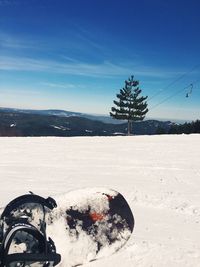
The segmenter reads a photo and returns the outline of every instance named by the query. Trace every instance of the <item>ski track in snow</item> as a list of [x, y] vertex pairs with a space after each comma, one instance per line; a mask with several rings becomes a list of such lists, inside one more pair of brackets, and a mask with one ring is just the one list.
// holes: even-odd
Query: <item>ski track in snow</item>
[[[114, 255], [89, 263], [85, 263], [83, 267], [107, 267], [116, 266], [131, 267], [196, 267], [200, 266], [200, 160], [200, 135], [165, 135], [161, 136], [100, 137], [84, 137], [62, 138], [51, 137], [31, 138], [0, 138], [0, 175], [1, 179], [0, 196], [1, 206], [5, 205], [12, 199], [27, 192], [32, 191], [45, 197], [49, 195], [58, 197], [68, 191], [88, 187], [106, 187], [115, 189], [123, 194], [132, 208], [136, 223], [132, 237], [122, 249]], [[62, 267], [69, 267], [67, 256]]]

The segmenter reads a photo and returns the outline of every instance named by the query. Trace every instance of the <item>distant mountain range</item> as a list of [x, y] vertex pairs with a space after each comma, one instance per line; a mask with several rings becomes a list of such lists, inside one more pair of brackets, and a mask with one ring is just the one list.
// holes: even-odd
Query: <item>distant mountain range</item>
[[0, 113], [1, 111], [6, 112], [14, 112], [26, 114], [30, 114], [47, 115], [45, 116], [53, 115], [61, 117], [70, 117], [74, 116], [77, 117], [81, 117], [93, 120], [101, 121], [107, 123], [120, 124], [124, 121], [116, 120], [108, 116], [98, 115], [93, 115], [84, 113], [68, 111], [64, 110], [50, 109], [46, 110], [42, 110], [24, 109], [4, 108], [0, 108]]
[[[105, 116], [97, 116], [80, 113], [61, 110], [30, 110], [6, 108], [0, 108], [0, 136], [104, 136], [125, 135], [127, 132], [127, 123], [117, 121]], [[133, 131], [135, 135], [153, 134], [167, 132], [174, 123], [167, 121], [147, 120], [140, 122], [135, 122], [133, 125]]]

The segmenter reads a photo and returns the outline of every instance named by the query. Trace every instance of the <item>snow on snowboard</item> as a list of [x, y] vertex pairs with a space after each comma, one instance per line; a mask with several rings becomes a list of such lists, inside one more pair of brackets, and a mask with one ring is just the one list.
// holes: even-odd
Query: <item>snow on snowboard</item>
[[67, 267], [78, 266], [90, 261], [103, 257], [111, 255], [125, 245], [127, 241], [130, 237], [134, 227], [134, 218], [130, 208], [124, 197], [118, 192], [110, 189], [100, 188], [92, 188], [72, 191], [54, 198], [49, 198], [45, 199], [39, 196], [32, 194], [28, 194], [17, 198], [9, 203], [1, 215], [1, 233], [0, 240], [1, 244], [0, 259], [0, 267], [8, 266], [13, 267], [29, 266], [33, 267], [48, 266], [54, 266], [60, 262], [60, 266]]

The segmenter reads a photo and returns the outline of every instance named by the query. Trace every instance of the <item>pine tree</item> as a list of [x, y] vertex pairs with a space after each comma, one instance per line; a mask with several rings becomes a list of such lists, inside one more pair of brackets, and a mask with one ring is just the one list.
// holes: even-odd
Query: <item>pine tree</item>
[[128, 124], [128, 135], [132, 134], [131, 133], [133, 120], [134, 121], [142, 121], [145, 117], [146, 113], [148, 112], [146, 98], [147, 100], [147, 96], [145, 97], [140, 96], [140, 95], [142, 91], [139, 87], [139, 81], [135, 80], [134, 81], [134, 76], [132, 76], [127, 80], [125, 82], [125, 87], [122, 89], [120, 89], [120, 93], [116, 95], [118, 99], [118, 101], [114, 100], [113, 103], [114, 103], [116, 107], [112, 107], [111, 109], [110, 116], [116, 119], [123, 120], [127, 120]]

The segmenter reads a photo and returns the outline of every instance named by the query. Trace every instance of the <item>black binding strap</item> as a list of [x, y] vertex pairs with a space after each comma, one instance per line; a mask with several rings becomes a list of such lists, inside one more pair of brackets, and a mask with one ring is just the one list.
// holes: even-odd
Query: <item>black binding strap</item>
[[49, 197], [46, 199], [38, 195], [32, 194], [26, 194], [16, 198], [9, 203], [5, 208], [2, 214], [1, 215], [1, 219], [8, 216], [12, 210], [13, 211], [16, 208], [23, 204], [28, 203], [36, 203], [41, 204], [41, 205], [46, 207], [52, 210], [53, 208], [57, 207], [56, 201], [53, 198]]
[[[58, 264], [60, 262], [61, 258], [60, 254], [57, 254], [56, 251], [53, 241], [51, 239], [48, 241], [46, 240], [46, 236], [41, 233], [41, 232], [37, 230], [37, 228], [32, 225], [28, 223], [23, 223], [19, 222], [14, 224], [9, 228], [4, 237], [0, 253], [0, 267], [9, 267], [9, 264], [15, 262], [23, 263], [23, 266], [28, 266], [32, 262], [38, 262], [44, 264], [41, 266], [54, 266]], [[9, 250], [13, 239], [16, 234], [19, 231], [25, 232], [27, 233], [34, 237], [38, 242], [38, 252], [36, 253], [25, 253], [27, 252], [9, 254]]]
[[11, 254], [6, 257], [5, 266], [10, 266], [8, 265], [12, 262], [23, 262], [25, 263], [24, 266], [26, 266], [26, 261], [27, 262], [27, 266], [29, 262], [44, 262], [44, 266], [49, 266], [45, 264], [48, 263], [53, 263], [53, 266], [57, 265], [60, 261], [61, 260], [61, 256], [60, 255], [56, 253], [52, 253], [47, 255], [43, 254], [30, 254], [32, 253], [26, 254], [17, 253], [15, 254]]
[[19, 222], [14, 224], [8, 229], [6, 234], [5, 234], [3, 242], [3, 246], [4, 254], [6, 254], [7, 255], [13, 238], [17, 231], [23, 231], [31, 235], [37, 239], [35, 240], [38, 240], [40, 245], [40, 249], [41, 251], [44, 250], [46, 241], [45, 238], [41, 232], [37, 230], [37, 228], [28, 223], [23, 223]]

